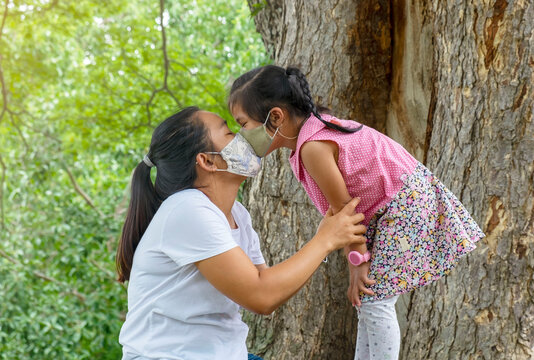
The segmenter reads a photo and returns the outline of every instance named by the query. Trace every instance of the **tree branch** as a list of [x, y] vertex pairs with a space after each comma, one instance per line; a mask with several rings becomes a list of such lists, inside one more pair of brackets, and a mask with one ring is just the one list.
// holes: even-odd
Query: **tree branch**
[[[32, 114], [25, 110], [22, 110], [18, 113], [12, 111], [7, 109], [11, 116], [16, 115], [18, 116], [18, 120], [25, 126], [35, 132], [41, 134], [46, 137], [54, 141], [57, 145], [57, 149], [58, 153], [62, 151], [62, 141], [52, 135], [37, 128], [30, 126], [20, 119], [20, 115], [24, 114], [34, 120], [36, 119]], [[85, 201], [89, 206], [97, 212], [99, 216], [104, 217], [104, 215], [94, 204], [88, 195], [81, 188], [76, 181], [74, 176], [65, 162], [61, 165], [68, 175], [71, 182], [75, 190]], [[12, 119], [13, 124], [18, 131], [26, 147], [29, 148], [29, 146], [25, 140], [20, 130], [15, 124], [14, 119]], [[5, 169], [6, 167], [2, 160], [1, 164], [3, 169], [2, 181], [0, 182], [0, 186], [3, 184], [5, 176]], [[0, 187], [0, 202], [2, 199], [2, 192]]]
[[[2, 95], [3, 102], [2, 106], [2, 110], [0, 114], [0, 123], [4, 115], [7, 110], [7, 91], [4, 79], [3, 71], [2, 66], [2, 62], [3, 58], [1, 53], [0, 56], [0, 80]], [[9, 0], [6, 0], [5, 3], [4, 12], [1, 25], [0, 26], [0, 41], [1, 41], [3, 33], [3, 31], [8, 12], [8, 8]]]
[[9, 0], [6, 0], [5, 2], [3, 18], [2, 17], [2, 22], [0, 26], [0, 42], [3, 34], [3, 30], [5, 23], [7, 17], [8, 11]]
[[166, 35], [165, 28], [163, 20], [164, 10], [164, 0], [160, 0], [160, 21], [162, 40], [162, 47], [164, 62], [164, 77], [163, 88], [167, 88], [167, 82], [169, 65], [169, 61], [167, 52], [166, 41]]
[[13, 126], [21, 139], [23, 144], [25, 148], [26, 153], [24, 155], [25, 157], [30, 150], [30, 147], [20, 128], [17, 124], [14, 117], [15, 114], [8, 108], [7, 111], [9, 113], [9, 117]]
[[[175, 60], [170, 60], [171, 62], [181, 67], [186, 71], [192, 76], [196, 76], [196, 74], [191, 71], [186, 65]], [[205, 92], [206, 93], [212, 97], [217, 103], [221, 101], [201, 82], [199, 82], [199, 86], [202, 87]], [[172, 68], [171, 67], [171, 71], [175, 72], [177, 71]]]
[[168, 84], [168, 77], [169, 73], [170, 63], [167, 51], [167, 41], [164, 23], [163, 24], [164, 6], [164, 0], [160, 0], [160, 21], [162, 40], [162, 49], [164, 61], [164, 78], [163, 85], [161, 90], [165, 90], [173, 99], [179, 107], [183, 108], [183, 106], [179, 100], [176, 97], [173, 92], [169, 89]]
[[[0, 80], [2, 95], [3, 104], [2, 105], [2, 109], [0, 115], [0, 122], [1, 122], [6, 111], [8, 111], [7, 92], [6, 86], [5, 84], [2, 66], [2, 61], [3, 59], [1, 53], [0, 55]], [[0, 34], [1, 36], [1, 31]]]
[[[30, 15], [41, 16], [54, 8], [59, 4], [59, 0], [53, 0], [48, 6], [44, 7], [40, 7], [40, 10], [24, 11], [18, 11], [15, 9], [11, 11], [11, 15], [15, 17], [15, 18], [20, 16], [23, 15], [27, 16]], [[7, 3], [10, 0], [6, 0]]]
[[106, 275], [106, 277], [110, 278], [114, 281], [118, 278], [111, 272], [103, 267], [99, 264], [93, 259], [88, 260], [97, 268], [101, 271]]
[[70, 170], [66, 165], [67, 164], [63, 163], [63, 168], [66, 172], [67, 173], [72, 184], [76, 192], [85, 200], [88, 205], [92, 208], [102, 217], [104, 217], [104, 214], [95, 206], [93, 202], [87, 194], [80, 187], [76, 181], [75, 178]]
[[[20, 112], [13, 111], [12, 109], [8, 109], [9, 113], [18, 117], [18, 121], [25, 127], [38, 134], [40, 134], [49, 139], [55, 142], [60, 146], [63, 143], [59, 139], [55, 137], [46, 131], [42, 130], [39, 128], [31, 125], [22, 120], [22, 114], [27, 116], [35, 123], [37, 122], [37, 118], [25, 109], [20, 110]], [[52, 121], [61, 119], [61, 117], [53, 119], [48, 118], [48, 121]]]
[[138, 71], [130, 62], [123, 48], [121, 48], [121, 55], [123, 60], [125, 64], [132, 72], [132, 73], [136, 75], [144, 81], [150, 86], [152, 90], [155, 90], [156, 88], [148, 78], [147, 78]]
[[2, 169], [2, 175], [0, 179], [0, 227], [4, 230], [6, 230], [4, 211], [4, 207], [3, 203], [4, 197], [4, 191], [3, 191], [5, 180], [6, 170], [6, 166], [3, 160], [1, 153], [0, 154], [0, 165]]
[[[56, 279], [36, 270], [32, 270], [31, 273], [35, 276], [39, 278], [59, 285], [68, 289], [66, 292], [71, 294], [77, 297], [81, 302], [85, 302], [86, 296], [82, 294], [75, 289], [69, 289], [69, 285]], [[14, 258], [10, 256], [0, 248], [0, 255], [6, 259], [13, 264], [23, 266], [23, 264]]]

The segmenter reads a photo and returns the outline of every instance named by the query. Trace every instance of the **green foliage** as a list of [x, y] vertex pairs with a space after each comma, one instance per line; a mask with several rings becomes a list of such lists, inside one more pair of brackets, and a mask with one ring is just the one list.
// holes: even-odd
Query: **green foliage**
[[252, 9], [251, 16], [254, 17], [262, 10], [268, 6], [269, 6], [267, 0], [261, 0], [257, 3], [255, 3], [251, 5]]
[[264, 64], [267, 60], [264, 48], [254, 26], [245, 1], [231, 0], [168, 1], [163, 3], [145, 0], [73, 1], [27, 1], [9, 0], [1, 5], [1, 17], [7, 12], [0, 34], [0, 77], [2, 84], [0, 119], [0, 347], [0, 359], [118, 359], [122, 355], [117, 337], [127, 309], [125, 287], [116, 282], [114, 260], [116, 245], [128, 200], [127, 188], [131, 172], [147, 150], [153, 128], [179, 108], [193, 104], [231, 120], [225, 104], [228, 83], [245, 70]]

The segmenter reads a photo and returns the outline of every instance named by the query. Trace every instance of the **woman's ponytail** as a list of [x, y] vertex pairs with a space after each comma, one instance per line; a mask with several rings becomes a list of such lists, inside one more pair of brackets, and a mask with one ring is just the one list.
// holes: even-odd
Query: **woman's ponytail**
[[156, 194], [150, 175], [151, 168], [145, 162], [141, 161], [134, 170], [132, 178], [130, 192], [131, 194], [130, 201], [117, 252], [116, 263], [118, 274], [118, 281], [123, 282], [129, 279], [134, 253], [140, 240], [161, 203]]

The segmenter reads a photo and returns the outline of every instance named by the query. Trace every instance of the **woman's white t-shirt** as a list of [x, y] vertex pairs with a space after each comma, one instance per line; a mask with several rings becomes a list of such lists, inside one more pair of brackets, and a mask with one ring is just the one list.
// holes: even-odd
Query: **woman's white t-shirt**
[[252, 228], [249, 212], [236, 201], [231, 211], [239, 229], [231, 229], [225, 216], [201, 191], [191, 189], [178, 192], [163, 202], [150, 223], [135, 251], [128, 287], [128, 312], [118, 340], [123, 347], [124, 359], [137, 358], [195, 360], [209, 359], [242, 360], [247, 359], [246, 339], [249, 327], [241, 321], [240, 306], [221, 293], [206, 280], [193, 263], [223, 253], [239, 245], [255, 265], [264, 264], [264, 259], [260, 250], [258, 236]]

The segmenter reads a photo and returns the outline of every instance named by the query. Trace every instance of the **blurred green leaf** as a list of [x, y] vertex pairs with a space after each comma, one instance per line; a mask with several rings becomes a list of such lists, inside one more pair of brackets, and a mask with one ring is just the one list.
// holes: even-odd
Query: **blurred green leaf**
[[[114, 255], [128, 200], [127, 188], [132, 170], [148, 149], [152, 128], [183, 106], [196, 105], [232, 120], [225, 103], [229, 83], [244, 71], [268, 62], [260, 37], [256, 33], [246, 2], [233, 0], [166, 1], [163, 19], [169, 65], [165, 70], [159, 2], [144, 0], [75, 1], [11, 0], [0, 42], [0, 63], [6, 88], [7, 102], [1, 97], [0, 109], [6, 104], [7, 108], [0, 120], [0, 287], [0, 359], [117, 359], [122, 356], [117, 337], [127, 309], [125, 287], [115, 281]], [[167, 72], [167, 88], [163, 83]]]

